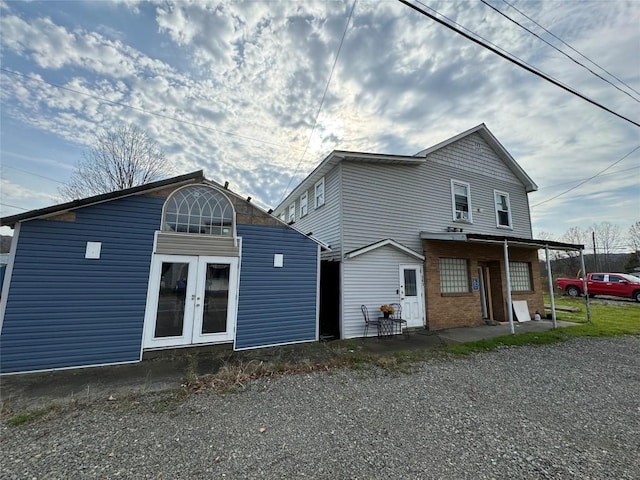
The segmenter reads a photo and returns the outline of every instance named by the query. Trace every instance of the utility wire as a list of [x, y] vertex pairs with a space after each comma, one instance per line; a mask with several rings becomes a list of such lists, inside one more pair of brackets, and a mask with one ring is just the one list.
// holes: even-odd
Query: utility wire
[[343, 34], [333, 63], [332, 68], [323, 93], [320, 104], [318, 108], [312, 129], [300, 159], [293, 173], [290, 177], [289, 181], [284, 191], [279, 203], [282, 203], [292, 182], [296, 175], [301, 165], [316, 127], [318, 119], [322, 109], [330, 83], [344, 42], [348, 28], [350, 23], [356, 6], [357, 0], [354, 0], [349, 16], [347, 20]]
[[566, 46], [574, 52], [581, 56], [619, 82], [634, 92], [640, 95], [640, 93], [632, 87], [616, 76], [608, 71], [603, 67], [589, 58], [585, 55], [560, 38], [540, 24], [506, 0], [501, 0], [507, 5], [512, 8], [556, 39]]
[[13, 205], [0, 202], [0, 205], [12, 208], [16, 208], [18, 209], [27, 211], [28, 209], [21, 207]]
[[606, 78], [602, 76], [574, 58], [551, 43], [504, 13], [489, 3], [485, 0], [479, 0], [484, 4], [508, 20], [534, 36], [560, 53], [575, 63], [618, 90], [631, 98], [640, 104], [640, 100], [611, 82]]
[[31, 172], [26, 170], [11, 166], [7, 165], [2, 165], [2, 168], [7, 168], [22, 172], [31, 175], [44, 179], [52, 181], [58, 183], [65, 186], [64, 182], [48, 177]]
[[[580, 182], [585, 179], [580, 179], [576, 180], [563, 182], [550, 185], [546, 185], [542, 187], [538, 188], [537, 192], [538, 191], [566, 185], [573, 184]], [[612, 172], [600, 175], [600, 177], [621, 174], [619, 173], [624, 173], [630, 171], [637, 171], [640, 169], [640, 165], [635, 167], [633, 167]]]
[[591, 180], [599, 176], [632, 154], [636, 151], [640, 149], [640, 144], [628, 153], [607, 167], [596, 174], [588, 178], [576, 185], [564, 191], [559, 194], [545, 200], [536, 204], [531, 206], [530, 208], [534, 208], [557, 198], [576, 189]]
[[161, 118], [170, 120], [218, 133], [272, 146], [283, 148], [292, 149], [290, 145], [286, 145], [259, 139], [231, 132], [218, 129], [175, 117], [144, 109], [139, 107], [135, 107], [125, 103], [113, 101], [106, 98], [84, 92], [60, 85], [38, 78], [8, 69], [0, 67], [0, 71], [9, 74], [26, 78], [26, 79], [46, 84], [56, 88], [85, 96], [113, 106], [119, 106], [136, 111]]
[[[499, 56], [539, 77], [588, 102], [640, 128], [640, 123], [630, 119], [589, 98], [575, 90], [563, 84], [544, 73], [519, 61], [511, 56], [504, 53], [473, 36], [462, 31], [450, 24], [405, 0], [397, 0], [401, 3], [457, 33], [477, 44], [491, 51]], [[423, 2], [417, 2], [419, 3], [424, 6]]]

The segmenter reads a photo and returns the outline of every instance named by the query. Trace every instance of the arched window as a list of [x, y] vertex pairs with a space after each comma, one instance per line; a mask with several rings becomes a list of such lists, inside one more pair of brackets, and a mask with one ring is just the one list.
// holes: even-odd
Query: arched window
[[213, 188], [203, 185], [191, 185], [182, 188], [172, 193], [165, 203], [162, 230], [164, 231], [223, 236], [233, 236], [234, 209], [225, 195]]

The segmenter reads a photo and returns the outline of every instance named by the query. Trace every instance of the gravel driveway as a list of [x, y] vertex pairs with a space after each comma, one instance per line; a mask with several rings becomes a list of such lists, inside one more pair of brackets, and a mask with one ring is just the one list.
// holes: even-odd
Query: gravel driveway
[[138, 403], [120, 400], [75, 409], [49, 420], [12, 427], [2, 425], [0, 472], [1, 478], [252, 478], [271, 479], [282, 478], [373, 479], [394, 478], [475, 479], [496, 478], [521, 479], [568, 478], [591, 479], [640, 479], [640, 336], [605, 339], [578, 338], [567, 343], [540, 347], [504, 348], [493, 352], [420, 363], [410, 375], [377, 369], [341, 370], [255, 381], [245, 392], [218, 396], [212, 392], [198, 394], [159, 413], [152, 413], [167, 397], [149, 396]]

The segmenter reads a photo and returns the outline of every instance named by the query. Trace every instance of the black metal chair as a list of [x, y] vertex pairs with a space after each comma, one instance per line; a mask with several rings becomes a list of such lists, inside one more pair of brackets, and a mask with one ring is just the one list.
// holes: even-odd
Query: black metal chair
[[376, 326], [378, 336], [380, 336], [380, 328], [381, 324], [379, 320], [375, 319], [376, 320], [371, 320], [369, 317], [368, 310], [366, 306], [365, 305], [361, 305], [361, 310], [363, 314], [365, 322], [365, 326], [364, 335], [366, 338], [368, 331], [368, 329], [370, 325]]
[[402, 333], [403, 324], [405, 328], [404, 331], [407, 336], [409, 335], [407, 320], [402, 318], [402, 307], [400, 303], [392, 303], [390, 304], [394, 309], [394, 314], [391, 315], [391, 320], [398, 328], [400, 333]]

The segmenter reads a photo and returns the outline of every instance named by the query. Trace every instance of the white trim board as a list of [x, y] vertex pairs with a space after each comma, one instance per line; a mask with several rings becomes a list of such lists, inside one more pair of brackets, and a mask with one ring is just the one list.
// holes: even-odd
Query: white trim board
[[358, 256], [386, 246], [390, 246], [406, 254], [419, 260], [424, 261], [425, 259], [424, 255], [422, 255], [407, 247], [391, 239], [386, 239], [375, 243], [347, 253], [344, 255], [345, 259], [353, 258]]

